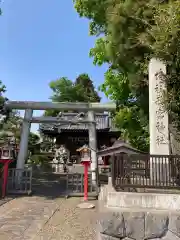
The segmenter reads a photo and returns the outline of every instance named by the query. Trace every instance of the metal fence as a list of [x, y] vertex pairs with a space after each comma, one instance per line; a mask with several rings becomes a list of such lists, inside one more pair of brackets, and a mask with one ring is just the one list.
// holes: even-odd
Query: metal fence
[[32, 188], [32, 168], [27, 168], [29, 169], [9, 169], [8, 177], [7, 190], [7, 194], [31, 194]]
[[[61, 163], [56, 163], [48, 162], [50, 163], [39, 165], [33, 164], [29, 165], [31, 164], [28, 165], [32, 167], [34, 173], [38, 172], [55, 173], [62, 173], [71, 171], [71, 170], [73, 167], [71, 163], [69, 163], [65, 165], [64, 165]], [[66, 171], [63, 170], [65, 170], [64, 168], [66, 165]]]
[[114, 187], [118, 192], [126, 187], [133, 188], [158, 188], [169, 189], [180, 188], [180, 155], [146, 155], [140, 154], [130, 155], [122, 154], [118, 154], [113, 156], [112, 161], [112, 172], [111, 170], [112, 178], [112, 182]]
[[[84, 194], [84, 174], [82, 173], [68, 173], [66, 176], [66, 188], [67, 196], [83, 196]], [[89, 172], [88, 177], [88, 196], [93, 197], [98, 197], [99, 192], [98, 185], [94, 186], [92, 180], [92, 172]]]

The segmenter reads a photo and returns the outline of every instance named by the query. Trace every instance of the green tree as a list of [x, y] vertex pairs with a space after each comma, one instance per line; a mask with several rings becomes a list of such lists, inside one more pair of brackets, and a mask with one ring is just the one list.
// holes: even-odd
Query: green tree
[[[112, 100], [116, 101], [118, 107], [115, 116], [115, 122], [117, 126], [121, 131], [121, 137], [125, 139], [130, 141], [133, 146], [144, 151], [148, 151], [149, 142], [148, 119], [148, 107], [144, 111], [143, 105], [147, 103], [139, 100], [132, 92], [127, 76], [122, 73], [116, 72], [110, 69], [106, 72], [105, 77], [105, 83], [101, 86], [101, 90]], [[147, 96], [148, 98], [148, 93]]]
[[[144, 46], [136, 45], [136, 41], [135, 37], [137, 33], [143, 31], [143, 27], [140, 26], [139, 19], [143, 16], [141, 11], [134, 16], [132, 10], [133, 8], [135, 12], [141, 9], [145, 1], [104, 1], [96, 0], [92, 1], [76, 0], [75, 3], [75, 7], [79, 14], [90, 19], [90, 34], [98, 36], [103, 33], [104, 36], [97, 39], [95, 47], [90, 50], [90, 55], [94, 60], [94, 64], [100, 66], [105, 63], [109, 64], [109, 68], [105, 75], [105, 80], [100, 89], [105, 93], [108, 98], [117, 102], [118, 104], [118, 110], [116, 113], [115, 120], [122, 133], [121, 137], [126, 138], [136, 147], [147, 152], [149, 143], [148, 134], [148, 93], [147, 68], [144, 62]], [[147, 53], [149, 50], [147, 47]]]
[[116, 120], [117, 124], [134, 145], [142, 149], [142, 142], [146, 143], [146, 149], [148, 149], [148, 90], [148, 64], [151, 57], [156, 57], [161, 59], [167, 64], [168, 68], [167, 85], [168, 85], [167, 104], [168, 109], [173, 117], [172, 120], [179, 122], [180, 103], [179, 80], [179, 61], [180, 31], [179, 27], [180, 23], [180, 1], [173, 1], [137, 0], [139, 1], [127, 0], [122, 1], [116, 0], [110, 0], [106, 1], [100, 0], [94, 0], [90, 1], [82, 0], [74, 0], [75, 7], [80, 16], [90, 19], [90, 35], [100, 36], [97, 40], [94, 48], [90, 50], [90, 56], [94, 58], [94, 64], [101, 65], [105, 63], [109, 64], [109, 69], [105, 75], [105, 81], [101, 88], [104, 93], [113, 100], [118, 102], [119, 108], [116, 115]]
[[[57, 80], [50, 83], [50, 87], [53, 92], [53, 95], [49, 98], [54, 102], [100, 102], [101, 99], [96, 91], [92, 81], [88, 75], [86, 74], [81, 74], [76, 78], [75, 82], [72, 81], [64, 77], [61, 78]], [[58, 111], [55, 111], [49, 110], [45, 112], [45, 115], [54, 116], [58, 115]]]
[[[6, 89], [5, 84], [4, 86], [1, 80], [0, 82], [0, 113], [1, 117], [0, 124], [0, 145], [3, 145], [12, 141], [12, 140], [16, 147], [18, 147], [20, 143], [21, 133], [21, 131], [23, 119], [18, 111], [14, 110], [9, 111], [4, 108], [4, 104], [7, 99], [4, 95], [6, 93]], [[29, 139], [29, 150], [31, 153], [35, 152], [36, 149], [37, 151], [37, 145], [40, 139], [40, 138], [37, 134], [30, 132]]]
[[89, 74], [80, 74], [76, 79], [74, 84], [79, 90], [79, 92], [78, 97], [80, 98], [75, 101], [88, 102], [100, 102], [101, 98], [100, 97], [95, 89], [95, 88], [92, 81], [88, 75]]
[[22, 119], [17, 111], [12, 111], [10, 114], [10, 115], [6, 121], [2, 123], [1, 134], [1, 142], [4, 143], [9, 141], [9, 139], [13, 137], [16, 145], [17, 143], [17, 146], [20, 142], [21, 127], [22, 123]]
[[[166, 63], [168, 72], [167, 73], [166, 81], [168, 89], [167, 95], [165, 96], [166, 104], [168, 110], [172, 121], [180, 130], [180, 26], [180, 1], [166, 1], [167, 3], [157, 6], [156, 13], [154, 17], [155, 26], [152, 26], [151, 30], [151, 34], [154, 38], [151, 43], [147, 42], [151, 47], [154, 56], [162, 60]], [[146, 36], [145, 41], [148, 40]]]
[[[3, 123], [3, 125], [0, 136], [2, 144], [3, 143], [8, 142], [8, 140], [10, 140], [13, 136], [16, 145], [18, 146], [20, 143], [23, 118], [21, 117], [19, 112], [13, 110], [10, 115], [10, 116], [7, 121]], [[29, 137], [29, 150], [33, 152], [36, 147], [36, 143], [37, 145], [40, 140], [40, 137], [36, 134], [32, 132], [30, 132]]]
[[4, 105], [5, 101], [9, 100], [3, 95], [6, 93], [6, 87], [2, 82], [1, 80], [0, 82], [0, 132], [4, 129], [4, 125], [7, 121], [9, 118], [11, 112], [13, 115], [13, 112], [4, 108]]
[[29, 149], [31, 152], [32, 153], [36, 152], [34, 151], [39, 151], [40, 150], [38, 146], [37, 147], [38, 143], [40, 146], [40, 139], [39, 135], [36, 134], [32, 132], [30, 132], [29, 137], [29, 142], [28, 146], [29, 144]]

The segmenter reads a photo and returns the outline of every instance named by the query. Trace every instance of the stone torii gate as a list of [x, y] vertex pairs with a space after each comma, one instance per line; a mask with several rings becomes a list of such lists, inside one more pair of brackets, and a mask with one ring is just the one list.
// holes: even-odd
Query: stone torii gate
[[[92, 162], [91, 166], [92, 174], [92, 180], [94, 184], [97, 184], [97, 180], [96, 178], [98, 170], [97, 151], [97, 146], [96, 127], [95, 116], [94, 112], [112, 111], [116, 109], [116, 104], [112, 103], [103, 104], [101, 103], [69, 103], [63, 102], [59, 103], [45, 102], [23, 101], [8, 101], [4, 104], [6, 109], [10, 109], [25, 110], [25, 113], [23, 121], [19, 152], [18, 156], [17, 165], [17, 169], [24, 169], [25, 161], [27, 157], [28, 147], [28, 140], [30, 131], [31, 123], [48, 123], [71, 124], [76, 124], [85, 123], [89, 125], [89, 146], [91, 150], [91, 156]], [[47, 109], [56, 110], [71, 110], [79, 112], [88, 112], [88, 117], [82, 120], [78, 119], [74, 120], [62, 120], [61, 117], [33, 117], [33, 110], [49, 110]]]

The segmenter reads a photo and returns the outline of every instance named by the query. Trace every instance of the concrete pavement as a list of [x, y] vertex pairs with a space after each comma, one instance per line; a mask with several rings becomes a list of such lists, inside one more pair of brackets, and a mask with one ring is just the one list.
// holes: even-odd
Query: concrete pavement
[[[65, 240], [82, 240], [80, 239], [92, 240], [96, 239], [96, 232], [97, 208], [93, 209], [81, 209], [77, 208], [78, 203], [79, 203], [83, 200], [79, 198], [69, 198], [71, 199], [57, 198], [52, 200], [42, 197], [32, 196], [34, 197], [21, 197], [13, 200], [5, 204], [0, 207], [0, 240], [54, 240], [58, 239]], [[94, 203], [97, 207], [97, 201], [92, 201], [93, 205]]]
[[47, 200], [40, 197], [22, 197], [13, 200], [5, 204], [0, 207], [0, 240], [9, 240], [13, 239], [14, 240], [33, 239], [37, 233], [41, 228], [48, 220], [52, 215], [55, 210], [59, 207], [56, 202], [51, 200]]

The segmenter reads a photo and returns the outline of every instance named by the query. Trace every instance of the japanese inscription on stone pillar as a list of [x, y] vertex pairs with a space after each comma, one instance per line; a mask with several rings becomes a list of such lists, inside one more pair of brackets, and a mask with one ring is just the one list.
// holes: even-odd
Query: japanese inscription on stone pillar
[[157, 145], [166, 144], [167, 142], [166, 133], [165, 135], [166, 128], [164, 120], [165, 116], [165, 109], [163, 101], [163, 95], [165, 90], [164, 81], [164, 75], [162, 71], [162, 69], [160, 69], [160, 71], [155, 74], [155, 84], [156, 100], [155, 105], [156, 103], [156, 130], [157, 128], [156, 137], [156, 141]]
[[160, 61], [156, 59], [152, 59], [149, 65], [149, 117], [150, 139], [150, 154], [169, 154], [169, 139], [168, 118], [168, 114], [165, 109], [164, 102], [164, 94], [166, 90], [165, 76], [166, 72], [166, 66]]

